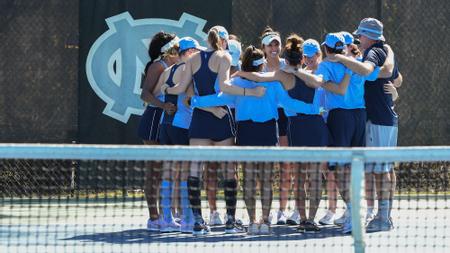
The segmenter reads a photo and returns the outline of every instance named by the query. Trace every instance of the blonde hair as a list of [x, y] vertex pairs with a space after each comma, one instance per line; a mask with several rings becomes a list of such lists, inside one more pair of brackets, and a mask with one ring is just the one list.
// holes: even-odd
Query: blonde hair
[[177, 56], [179, 54], [178, 49], [179, 51], [179, 45], [177, 44], [175, 45], [163, 53], [162, 55], [163, 59], [165, 57], [173, 56]]

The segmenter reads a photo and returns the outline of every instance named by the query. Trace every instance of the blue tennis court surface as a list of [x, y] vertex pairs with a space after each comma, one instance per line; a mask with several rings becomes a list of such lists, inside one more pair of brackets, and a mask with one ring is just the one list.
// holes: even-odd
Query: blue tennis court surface
[[[225, 235], [223, 227], [214, 227], [210, 235], [202, 237], [194, 237], [188, 234], [172, 233], [163, 234], [146, 231], [147, 212], [143, 201], [123, 201], [74, 202], [68, 201], [46, 200], [41, 202], [22, 203], [5, 201], [0, 207], [0, 252], [151, 252], [249, 252], [291, 252], [305, 249], [311, 252], [353, 252], [353, 238], [349, 235], [342, 235], [338, 226], [322, 227], [322, 232], [315, 234], [299, 234], [293, 226], [273, 226], [273, 234], [269, 236], [249, 236], [245, 234]], [[450, 221], [449, 214], [450, 200], [432, 197], [428, 199], [405, 199], [396, 201], [393, 215], [396, 229], [390, 232], [366, 234], [367, 252], [447, 252], [450, 245]], [[247, 222], [244, 202], [239, 201], [238, 205], [237, 216]], [[325, 212], [325, 201], [323, 201], [317, 217], [322, 217]], [[224, 203], [219, 201], [219, 210], [223, 210]], [[273, 207], [278, 207], [278, 202], [274, 201]], [[209, 214], [208, 210], [204, 208], [204, 214]]]

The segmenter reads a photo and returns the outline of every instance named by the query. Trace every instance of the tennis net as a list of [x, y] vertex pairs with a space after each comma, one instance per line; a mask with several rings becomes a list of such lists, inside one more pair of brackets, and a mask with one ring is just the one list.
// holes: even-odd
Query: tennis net
[[[132, 146], [0, 144], [0, 252], [242, 252], [260, 252], [268, 249], [274, 253], [302, 249], [314, 252], [380, 252], [445, 252], [450, 245], [449, 192], [450, 147], [358, 148], [349, 149], [331, 148], [269, 148]], [[170, 169], [169, 177], [174, 182], [171, 195], [172, 214], [181, 213], [180, 188], [174, 181], [180, 180], [183, 168], [189, 170], [195, 162], [197, 168], [207, 170], [207, 175], [201, 174], [201, 180], [208, 190], [201, 193], [203, 217], [211, 223], [220, 219], [225, 223], [226, 194], [222, 189], [227, 178], [238, 177], [236, 213], [236, 220], [243, 222], [243, 233], [225, 234], [225, 225], [212, 226], [211, 233], [202, 237], [180, 232], [161, 233], [148, 231], [149, 210], [146, 199], [150, 196], [159, 199], [161, 192], [159, 177]], [[367, 233], [366, 215], [372, 208], [382, 210], [377, 200], [376, 189], [385, 187], [381, 181], [364, 172], [369, 166], [392, 167], [396, 173], [395, 193], [392, 200], [391, 227], [385, 231]], [[337, 182], [342, 169], [350, 167], [348, 187], [350, 200], [346, 201], [338, 194], [335, 215], [327, 222], [344, 214], [352, 225], [351, 234], [344, 234], [341, 226], [318, 224], [330, 211], [333, 192], [327, 186], [328, 172], [334, 169]], [[319, 231], [299, 230], [301, 219], [297, 215], [303, 211], [308, 215], [319, 190], [322, 196], [315, 218]], [[257, 223], [262, 216], [264, 223], [270, 223], [270, 234], [250, 233], [248, 204], [256, 200]], [[217, 209], [208, 199], [216, 187]], [[156, 210], [162, 213], [163, 200], [158, 200]], [[286, 210], [279, 213], [281, 202], [285, 202]], [[234, 176], [226, 175], [230, 168], [234, 169]], [[287, 225], [276, 225], [287, 217]], [[158, 182], [153, 188], [149, 186], [149, 181]], [[315, 177], [314, 168], [318, 168], [319, 176]], [[374, 211], [375, 220], [381, 215]], [[288, 192], [285, 198], [280, 190]], [[351, 210], [346, 214], [344, 206]], [[271, 215], [266, 217], [268, 208]]]

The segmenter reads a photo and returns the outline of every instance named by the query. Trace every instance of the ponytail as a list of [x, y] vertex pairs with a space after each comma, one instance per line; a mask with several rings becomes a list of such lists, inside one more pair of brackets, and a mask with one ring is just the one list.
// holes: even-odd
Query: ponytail
[[221, 50], [221, 40], [219, 36], [218, 30], [216, 28], [212, 28], [208, 33], [208, 42], [210, 45], [214, 50], [214, 51], [219, 50]]
[[302, 57], [303, 59], [303, 54], [302, 45], [304, 41], [301, 37], [296, 34], [292, 34], [287, 38], [286, 43], [286, 45], [284, 49], [284, 58], [288, 60], [290, 65], [295, 66], [301, 63]]

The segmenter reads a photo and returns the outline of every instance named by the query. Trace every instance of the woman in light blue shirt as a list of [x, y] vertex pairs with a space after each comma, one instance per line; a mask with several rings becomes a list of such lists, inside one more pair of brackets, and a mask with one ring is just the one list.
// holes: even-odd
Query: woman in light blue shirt
[[[282, 43], [280, 33], [274, 30], [270, 27], [266, 27], [261, 36], [261, 48], [263, 51], [267, 62], [263, 68], [263, 72], [273, 72], [284, 68], [286, 65], [285, 59], [280, 57], [282, 47]], [[291, 225], [298, 225], [298, 213], [294, 212], [288, 217], [288, 213], [285, 211], [288, 204], [289, 195], [293, 177], [293, 169], [291, 163], [282, 163], [280, 166], [280, 174], [279, 176], [280, 180], [279, 185], [280, 189], [280, 193], [279, 197], [280, 201], [279, 209], [276, 215], [276, 225], [284, 225], [287, 223]], [[287, 116], [282, 108], [278, 108], [278, 115], [279, 117], [277, 121], [278, 125], [279, 145], [282, 146], [289, 146], [287, 134], [288, 124]], [[294, 192], [296, 192], [298, 187], [296, 182], [294, 179]]]

